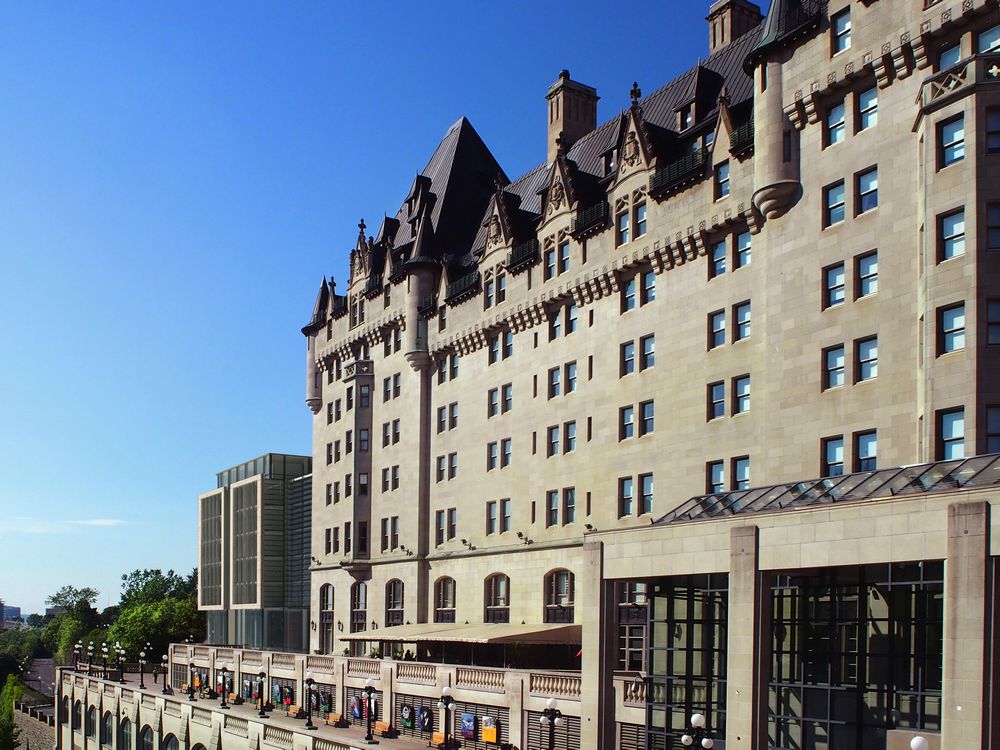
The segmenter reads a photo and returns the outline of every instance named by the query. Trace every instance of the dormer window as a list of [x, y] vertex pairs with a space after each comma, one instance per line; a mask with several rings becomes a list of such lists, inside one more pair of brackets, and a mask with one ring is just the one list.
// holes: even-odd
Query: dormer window
[[608, 176], [614, 173], [616, 169], [615, 158], [615, 154], [613, 150], [604, 155], [604, 175]]
[[678, 120], [679, 130], [684, 131], [691, 127], [694, 123], [694, 111], [693, 104], [687, 104], [678, 111]]

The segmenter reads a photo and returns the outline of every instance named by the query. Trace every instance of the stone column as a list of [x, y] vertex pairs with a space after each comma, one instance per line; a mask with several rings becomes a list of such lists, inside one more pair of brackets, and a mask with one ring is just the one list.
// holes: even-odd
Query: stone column
[[943, 663], [943, 695], [942, 748], [978, 748], [982, 746], [984, 729], [985, 659], [984, 641], [987, 631], [986, 588], [990, 533], [990, 505], [987, 501], [954, 503], [948, 507], [947, 556], [945, 563], [945, 597]]
[[761, 703], [758, 676], [760, 670], [757, 643], [760, 632], [761, 597], [758, 566], [758, 529], [755, 525], [731, 528], [730, 549], [730, 567], [728, 583], [728, 612], [726, 734], [726, 750], [752, 750], [765, 746], [754, 741], [761, 724], [759, 712]]
[[617, 658], [617, 644], [614, 615], [614, 584], [603, 579], [603, 544], [599, 542], [585, 542], [583, 548], [583, 565], [575, 580], [576, 589], [575, 620], [582, 624], [581, 709], [581, 747], [597, 750], [612, 750], [615, 746], [615, 721], [616, 711], [613, 678], [613, 673]]

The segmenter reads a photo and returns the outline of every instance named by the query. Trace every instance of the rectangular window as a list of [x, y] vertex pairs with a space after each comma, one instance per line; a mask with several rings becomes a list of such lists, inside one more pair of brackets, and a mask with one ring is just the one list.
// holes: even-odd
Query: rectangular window
[[623, 313], [635, 309], [636, 305], [636, 297], [637, 277], [634, 275], [627, 280], [622, 289], [621, 294], [621, 312]]
[[1000, 203], [991, 203], [987, 205], [987, 250], [1000, 250]]
[[857, 174], [856, 179], [856, 215], [864, 214], [878, 206], [878, 171], [876, 167]]
[[435, 516], [435, 543], [437, 547], [443, 544], [445, 540], [446, 528], [446, 522], [445, 511], [441, 510], [437, 510]]
[[448, 368], [446, 359], [442, 358], [438, 363], [438, 376], [437, 380], [438, 384], [443, 384], [447, 379]]
[[725, 461], [713, 461], [706, 464], [706, 494], [712, 494], [721, 493], [725, 491]]
[[458, 458], [457, 453], [453, 452], [448, 455], [448, 479], [451, 480], [457, 476]]
[[450, 508], [447, 512], [448, 519], [447, 532], [447, 539], [454, 539], [457, 533], [457, 508]]
[[855, 382], [861, 382], [877, 378], [878, 368], [878, 345], [877, 336], [855, 341]]
[[634, 210], [634, 234], [636, 238], [644, 236], [647, 231], [647, 206], [645, 202], [638, 203]]
[[642, 272], [641, 278], [640, 301], [642, 305], [644, 305], [655, 300], [656, 296], [656, 276], [654, 271]]
[[733, 414], [740, 414], [748, 412], [750, 407], [750, 390], [751, 380], [749, 375], [746, 375], [733, 378]]
[[876, 125], [878, 121], [878, 107], [877, 88], [874, 87], [857, 94], [857, 129], [859, 132], [872, 127]]
[[548, 373], [548, 398], [550, 399], [561, 395], [561, 368], [557, 367], [549, 369]]
[[938, 70], [944, 70], [957, 64], [961, 59], [961, 48], [959, 43], [942, 49], [939, 51]]
[[499, 451], [499, 446], [497, 442], [490, 442], [487, 446], [487, 471], [490, 471], [498, 467]]
[[487, 310], [493, 306], [495, 295], [495, 282], [491, 279], [484, 283], [484, 309]]
[[488, 364], [491, 365], [499, 361], [500, 357], [500, 340], [499, 333], [490, 339], [488, 345]]
[[334, 421], [339, 421], [342, 415], [341, 408], [341, 400], [336, 398], [335, 402], [334, 415]]
[[559, 490], [549, 490], [546, 494], [546, 527], [550, 527], [558, 525], [559, 519]]
[[513, 352], [513, 332], [509, 330], [502, 332], [502, 350], [503, 358], [506, 359], [512, 356]]
[[512, 393], [512, 384], [506, 384], [501, 387], [502, 403], [502, 412], [506, 413], [512, 409], [512, 404], [513, 400]]
[[501, 516], [500, 514], [500, 533], [504, 533], [510, 531], [511, 527], [511, 499], [504, 499], [500, 501]]
[[640, 493], [639, 502], [639, 515], [653, 513], [653, 508], [654, 482], [653, 474], [643, 474], [639, 476], [639, 489]]
[[640, 338], [640, 356], [639, 369], [644, 370], [652, 367], [655, 363], [655, 338], [654, 333]]
[[836, 14], [831, 19], [831, 54], [835, 55], [850, 48], [851, 44], [851, 22], [850, 7]]
[[708, 401], [707, 418], [709, 421], [725, 416], [725, 384], [722, 382], [708, 384]]
[[556, 339], [561, 336], [562, 326], [562, 308], [558, 307], [551, 311], [549, 321], [549, 341]]
[[965, 457], [964, 440], [964, 408], [938, 412], [938, 429], [939, 437], [938, 460], [945, 460], [960, 459]]
[[345, 497], [350, 497], [352, 494], [352, 477], [351, 473], [344, 476]]
[[639, 405], [640, 418], [639, 431], [640, 436], [653, 433], [655, 425], [655, 410], [654, 401], [653, 400], [642, 402]]
[[964, 128], [964, 115], [959, 115], [938, 124], [938, 168], [940, 169], [963, 160], [965, 151]]
[[345, 408], [347, 412], [348, 411], [352, 410], [354, 404], [353, 397], [353, 386], [349, 386], [346, 390]]
[[631, 374], [635, 371], [635, 344], [633, 340], [620, 345], [620, 377]]
[[576, 511], [575, 488], [563, 488], [563, 525], [574, 523], [576, 519]]
[[400, 419], [393, 419], [391, 425], [392, 423], [392, 443], [397, 444], [400, 439]]
[[726, 243], [724, 239], [715, 243], [712, 247], [709, 259], [709, 278], [713, 278], [723, 275], [726, 271]]
[[332, 424], [334, 420], [334, 402], [327, 402], [327, 424]]
[[360, 385], [360, 404], [362, 408], [366, 408], [370, 407], [371, 397], [371, 389], [369, 385]]
[[570, 362], [565, 365], [565, 392], [570, 393], [575, 391], [577, 387], [577, 362]]
[[829, 108], [825, 121], [825, 145], [829, 146], [841, 143], [845, 138], [845, 105], [843, 101]]
[[878, 257], [877, 252], [873, 252], [860, 256], [856, 260], [856, 297], [861, 298], [875, 293], [878, 289]]
[[939, 355], [964, 349], [965, 329], [965, 311], [964, 304], [960, 304], [940, 309], [938, 314], [939, 326], [938, 349]]
[[715, 167], [715, 199], [718, 200], [727, 197], [730, 193], [729, 161], [728, 160], [721, 163]]
[[576, 421], [570, 421], [563, 424], [564, 453], [569, 453], [575, 451], [576, 447], [577, 434]]
[[824, 294], [823, 307], [828, 308], [845, 302], [845, 267], [843, 263], [839, 263], [824, 269]]
[[551, 457], [559, 454], [560, 450], [560, 428], [556, 425], [547, 427], [547, 441], [546, 456]]
[[986, 139], [987, 147], [987, 154], [993, 154], [1000, 153], [1000, 107], [992, 107], [987, 109], [987, 135]]
[[733, 312], [734, 322], [734, 341], [739, 341], [750, 337], [751, 331], [751, 303], [748, 301], [734, 306]]
[[382, 518], [380, 524], [380, 552], [386, 552], [389, 548], [389, 518]]
[[437, 320], [438, 318], [438, 332], [442, 332], [445, 331], [447, 323], [447, 305], [443, 304], [439, 306], [438, 311]]
[[326, 461], [327, 465], [333, 464], [333, 447], [332, 443], [327, 443], [326, 448]]
[[439, 482], [444, 481], [446, 474], [446, 456], [437, 456], [436, 463], [436, 481]]
[[620, 426], [619, 433], [619, 440], [624, 440], [634, 437], [635, 431], [635, 407], [630, 405], [620, 408], [620, 417], [619, 422]]
[[844, 441], [842, 436], [835, 436], [837, 437], [825, 438], [822, 442], [822, 465], [821, 470], [822, 476], [827, 477], [842, 476], [844, 472]]
[[325, 489], [325, 493], [326, 505], [330, 505], [333, 500], [333, 488], [332, 483], [327, 483]]
[[339, 553], [340, 549], [340, 531], [339, 527], [333, 529], [332, 552], [335, 553]]
[[843, 221], [845, 217], [845, 189], [843, 180], [824, 188], [823, 192], [824, 198], [824, 210], [823, 221], [824, 227], [830, 227]]
[[506, 291], [506, 278], [505, 274], [499, 274], [496, 279], [496, 303], [499, 304], [505, 301]]
[[576, 303], [571, 303], [566, 306], [566, 335], [569, 335], [575, 332], [578, 328], [578, 309]]
[[989, 406], [987, 409], [987, 425], [986, 448], [986, 453], [996, 453], [1000, 452], [1000, 406]]
[[555, 277], [556, 273], [556, 248], [551, 248], [544, 253], [544, 280], [549, 280]]
[[501, 441], [501, 468], [509, 466], [511, 462], [512, 452], [512, 438], [506, 438]]
[[732, 490], [742, 490], [750, 488], [750, 461], [749, 457], [744, 456], [732, 459]]
[[745, 231], [736, 236], [736, 241], [734, 259], [734, 268], [737, 269], [749, 265], [751, 261], [751, 235], [749, 231]]
[[709, 314], [708, 319], [708, 349], [710, 350], [725, 344], [725, 311], [717, 311]]
[[444, 432], [447, 428], [447, 407], [442, 406], [437, 409], [437, 432], [440, 433]]
[[618, 480], [619, 486], [618, 496], [619, 502], [619, 518], [630, 516], [634, 514], [634, 490], [632, 477], [623, 477]]
[[977, 40], [977, 50], [980, 54], [1000, 51], [1000, 23], [980, 33]]
[[845, 354], [843, 345], [838, 345], [823, 350], [823, 385], [824, 389], [828, 389], [838, 387], [844, 385], [845, 379]]
[[857, 433], [855, 436], [855, 452], [854, 470], [858, 472], [875, 471], [877, 468], [877, 433], [873, 431]]
[[351, 522], [345, 522], [344, 527], [344, 550], [345, 554], [349, 554], [351, 552], [353, 539]]
[[353, 431], [349, 430], [345, 434], [345, 454], [351, 454], [353, 450]]
[[486, 507], [486, 534], [490, 535], [498, 532], [498, 506], [497, 501], [488, 501]]
[[965, 245], [965, 218], [964, 208], [939, 217], [939, 260], [943, 261], [964, 255]]
[[1000, 345], [1000, 300], [996, 299], [987, 300], [987, 345]]
[[450, 371], [450, 379], [454, 380], [458, 377], [459, 371], [459, 356], [456, 352], [449, 355]]
[[393, 490], [398, 489], [399, 485], [400, 475], [400, 467], [396, 465], [391, 468], [391, 487]]
[[449, 404], [449, 429], [454, 429], [458, 427], [459, 407], [457, 402]]
[[499, 389], [493, 388], [488, 391], [488, 418], [499, 415]]
[[617, 215], [616, 224], [616, 245], [620, 246], [629, 242], [629, 216], [627, 212], [623, 212]]
[[370, 447], [370, 437], [368, 429], [363, 428], [359, 430], [359, 450], [363, 452], [368, 452]]
[[558, 273], [561, 274], [568, 270], [570, 262], [570, 244], [568, 241], [560, 244], [558, 248]]

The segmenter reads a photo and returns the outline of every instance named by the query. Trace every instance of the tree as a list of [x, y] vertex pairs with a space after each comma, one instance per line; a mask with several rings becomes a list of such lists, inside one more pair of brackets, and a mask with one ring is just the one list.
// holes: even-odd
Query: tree
[[169, 598], [188, 595], [188, 581], [170, 569], [165, 573], [160, 569], [138, 569], [122, 576], [122, 592], [119, 608], [125, 609], [136, 605], [154, 603]]
[[0, 694], [0, 750], [13, 750], [17, 747], [19, 731], [14, 723], [13, 712], [13, 702], [19, 700], [24, 692], [24, 688], [15, 676], [12, 674], [7, 676], [4, 686]]
[[75, 612], [84, 605], [91, 608], [100, 594], [97, 590], [89, 587], [79, 588], [69, 585], [65, 585], [54, 594], [46, 599], [46, 604], [53, 607], [62, 607], [68, 612]]
[[31, 614], [27, 616], [27, 623], [29, 627], [36, 629], [40, 629], [45, 625], [46, 621], [45, 616], [37, 614]]

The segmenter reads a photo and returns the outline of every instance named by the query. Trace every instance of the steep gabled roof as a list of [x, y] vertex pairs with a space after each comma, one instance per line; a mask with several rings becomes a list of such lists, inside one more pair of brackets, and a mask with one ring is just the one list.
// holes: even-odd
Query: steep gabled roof
[[801, 35], [809, 33], [817, 28], [822, 17], [823, 3], [819, 0], [772, 0], [767, 16], [763, 24], [759, 40], [748, 53], [743, 62], [744, 71], [750, 76], [756, 63], [765, 57], [768, 52]]

